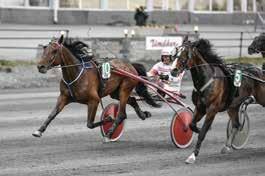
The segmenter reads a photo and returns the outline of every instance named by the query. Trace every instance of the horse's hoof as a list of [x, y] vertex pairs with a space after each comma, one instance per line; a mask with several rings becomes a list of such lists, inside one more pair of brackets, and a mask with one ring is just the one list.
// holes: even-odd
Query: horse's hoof
[[35, 131], [32, 135], [35, 137], [41, 137], [42, 135], [42, 133], [41, 132], [37, 130], [38, 131]]
[[193, 152], [185, 161], [186, 164], [191, 164], [195, 163], [196, 159], [195, 155]]
[[107, 137], [103, 137], [103, 143], [108, 143], [112, 141]]
[[230, 147], [224, 146], [221, 151], [221, 154], [231, 153], [232, 151], [232, 149]]
[[146, 118], [148, 118], [152, 116], [150, 112], [148, 111], [144, 111], [145, 117]]
[[197, 125], [190, 124], [190, 129], [194, 132], [199, 134], [201, 129], [196, 126]]
[[107, 116], [109, 117], [105, 118], [105, 122], [113, 122], [114, 120], [111, 116]]

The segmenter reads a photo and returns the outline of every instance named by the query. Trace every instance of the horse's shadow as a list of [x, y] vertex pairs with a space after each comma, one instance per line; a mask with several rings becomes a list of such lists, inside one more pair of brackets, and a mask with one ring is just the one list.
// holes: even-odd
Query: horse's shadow
[[232, 162], [233, 161], [239, 161], [248, 160], [252, 158], [258, 159], [259, 158], [265, 158], [265, 148], [261, 147], [259, 148], [248, 148], [237, 150], [233, 150], [232, 152], [224, 154], [219, 153], [208, 155], [201, 155], [200, 159], [199, 157], [197, 163], [210, 164], [214, 163], [214, 164], [227, 162], [228, 161]]

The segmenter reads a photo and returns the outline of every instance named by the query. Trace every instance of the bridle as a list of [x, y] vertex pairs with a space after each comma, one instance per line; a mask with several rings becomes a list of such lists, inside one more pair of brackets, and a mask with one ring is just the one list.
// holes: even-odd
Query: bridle
[[180, 46], [178, 50], [180, 52], [177, 55], [178, 60], [177, 58], [174, 62], [175, 68], [178, 61], [181, 67], [181, 69], [179, 69], [179, 73], [180, 73], [185, 70], [189, 70], [194, 66], [189, 65], [188, 63], [192, 58], [192, 53], [191, 48], [188, 48], [188, 52], [187, 57], [186, 59], [179, 59], [179, 58], [181, 54], [181, 52], [183, 52], [187, 47], [191, 47], [189, 45], [184, 43], [184, 44]]
[[[185, 49], [184, 47], [189, 47], [188, 50], [187, 58], [182, 60], [179, 60], [180, 66], [181, 64], [181, 69], [179, 69], [179, 73], [180, 73], [185, 70], [191, 70], [191, 69], [200, 67], [205, 66], [210, 66], [210, 64], [206, 62], [204, 58], [202, 56], [197, 50], [195, 47], [193, 48], [190, 47], [192, 46], [185, 44], [183, 46], [182, 44], [182, 49], [180, 46], [180, 50], [182, 53]], [[215, 73], [214, 69], [210, 68], [214, 71], [213, 75], [201, 88], [197, 90], [196, 87], [194, 87], [195, 91], [200, 93], [200, 94], [208, 87], [209, 87], [216, 77], [216, 73]], [[198, 58], [199, 56], [199, 59], [205, 63], [205, 64], [194, 65], [194, 66], [189, 64], [189, 61], [193, 58], [194, 52]], [[180, 56], [181, 52], [179, 55]]]
[[[92, 66], [86, 66], [87, 63], [91, 63], [91, 61], [87, 62], [84, 62], [82, 58], [81, 61], [83, 63], [68, 65], [52, 66], [54, 63], [59, 53], [61, 57], [63, 61], [64, 60], [64, 56], [62, 52], [63, 44], [59, 44], [58, 42], [53, 42], [51, 47], [56, 50], [56, 53], [52, 56], [51, 57], [48, 62], [47, 68], [49, 69], [54, 68], [66, 68], [78, 66], [82, 66], [82, 67], [79, 73], [76, 77], [76, 78], [71, 81], [66, 81], [64, 77], [62, 75], [62, 81], [64, 82], [68, 89], [73, 99], [74, 97], [74, 96], [73, 92], [71, 88], [71, 85], [75, 83], [81, 76], [86, 68], [94, 68], [96, 64], [92, 63]], [[53, 46], [54, 45], [56, 46]]]
[[[257, 53], [265, 53], [265, 50], [261, 50], [257, 49], [256, 45], [255, 47], [251, 48]], [[265, 38], [261, 38], [263, 39], [259, 39], [262, 40], [259, 42], [263, 43], [261, 42], [265, 42]], [[256, 38], [258, 38], [259, 37], [255, 37], [253, 43], [254, 41], [258, 42], [255, 40], [260, 40]], [[264, 35], [264, 37], [265, 37], [265, 36]]]
[[[55, 66], [52, 66], [56, 60], [56, 59], [59, 53], [60, 54], [61, 52], [60, 51], [62, 50], [62, 46], [64, 45], [57, 43], [59, 42], [52, 42], [51, 45], [52, 49], [56, 49], [56, 53], [53, 55], [51, 57], [48, 61], [48, 65], [46, 66], [48, 70], [49, 69], [50, 69], [54, 67]], [[49, 51], [45, 51], [43, 52], [47, 52]], [[61, 53], [62, 58], [63, 56]], [[54, 45], [56, 46], [53, 46]]]

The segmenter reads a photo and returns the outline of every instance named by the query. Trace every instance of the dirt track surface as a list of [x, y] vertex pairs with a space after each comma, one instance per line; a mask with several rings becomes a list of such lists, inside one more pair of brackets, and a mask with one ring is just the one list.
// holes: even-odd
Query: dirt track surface
[[[247, 175], [251, 176], [258, 175], [264, 175], [265, 171], [265, 128], [264, 109], [257, 105], [251, 105], [248, 110], [251, 123], [250, 139], [244, 149], [236, 151], [230, 154], [220, 154], [220, 151], [224, 144], [226, 137], [226, 124], [228, 119], [226, 113], [219, 113], [202, 146], [200, 155], [195, 164], [191, 165], [187, 165], [183, 162], [192, 152], [198, 135], [194, 135], [194, 141], [190, 147], [186, 149], [177, 149], [170, 140], [169, 128], [173, 112], [165, 105], [160, 109], [152, 109], [148, 106], [142, 103], [142, 107], [152, 112], [153, 117], [144, 121], [139, 120], [131, 108], [127, 109], [128, 117], [125, 131], [119, 142], [103, 144], [100, 129], [90, 130], [86, 128], [86, 107], [82, 105], [76, 104], [69, 105], [51, 124], [41, 138], [36, 138], [32, 137], [31, 133], [38, 128], [45, 119], [55, 103], [57, 94], [56, 89], [49, 89], [5, 90], [0, 93], [0, 175], [42, 176], [47, 175], [51, 176], [80, 175], [121, 175], [173, 175], [183, 176], [198, 175], [235, 175], [239, 176]], [[185, 94], [190, 97], [191, 87], [191, 83], [185, 82], [183, 89]], [[108, 98], [104, 102], [105, 105], [111, 102]], [[191, 105], [190, 98], [184, 101]], [[98, 114], [102, 111], [99, 107]]]

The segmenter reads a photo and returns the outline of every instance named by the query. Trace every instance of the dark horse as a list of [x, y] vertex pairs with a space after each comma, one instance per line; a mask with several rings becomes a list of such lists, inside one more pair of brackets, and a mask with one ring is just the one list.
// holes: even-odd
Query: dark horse
[[[255, 37], [251, 44], [249, 45], [248, 50], [248, 54], [252, 55], [253, 54], [257, 53], [261, 53], [262, 57], [265, 58], [265, 33], [261, 33], [260, 35]], [[263, 72], [265, 72], [265, 63], [263, 63], [262, 68]]]
[[[94, 120], [98, 105], [102, 97], [109, 95], [113, 98], [119, 100], [119, 105], [118, 116], [115, 120], [107, 135], [109, 139], [117, 127], [126, 117], [126, 104], [131, 105], [135, 110], [138, 116], [143, 120], [152, 115], [146, 111], [142, 111], [137, 103], [135, 98], [130, 96], [131, 93], [134, 88], [138, 94], [144, 98], [147, 103], [155, 107], [159, 107], [159, 105], [155, 102], [147, 91], [147, 87], [143, 84], [126, 76], [122, 76], [112, 72], [110, 78], [104, 83], [103, 83], [99, 69], [100, 65], [93, 58], [89, 58], [85, 61], [86, 56], [84, 50], [87, 46], [87, 45], [79, 41], [72, 42], [69, 40], [64, 40], [63, 34], [58, 40], [50, 42], [44, 49], [41, 59], [37, 66], [40, 73], [46, 73], [48, 69], [58, 66], [62, 69], [62, 79], [60, 83], [60, 94], [57, 100], [57, 104], [46, 120], [37, 131], [33, 132], [33, 136], [40, 137], [50, 123], [65, 106], [70, 103], [75, 102], [88, 105], [87, 127], [91, 129], [101, 125], [105, 122], [103, 121], [94, 123]], [[140, 75], [147, 76], [143, 66], [144, 65], [126, 63], [117, 59], [109, 61], [111, 65], [122, 69], [135, 75]]]
[[[194, 86], [194, 89], [192, 93], [192, 101], [195, 106], [194, 117], [190, 126], [190, 127], [194, 132], [199, 133], [197, 143], [194, 151], [186, 161], [186, 163], [194, 163], [198, 155], [202, 143], [215, 117], [218, 112], [227, 111], [228, 114], [232, 122], [232, 130], [231, 134], [228, 138], [222, 152], [227, 152], [231, 151], [231, 147], [234, 136], [241, 125], [239, 121], [238, 113], [241, 103], [248, 98], [255, 97], [257, 103], [265, 106], [265, 85], [253, 79], [244, 76], [242, 79], [241, 86], [237, 88], [233, 85], [233, 71], [229, 70], [228, 66], [224, 64], [223, 60], [213, 51], [211, 45], [207, 39], [203, 39], [193, 42], [189, 42], [186, 37], [183, 44], [178, 49], [178, 59], [173, 62], [172, 69], [172, 75], [176, 75], [186, 69], [190, 70]], [[244, 73], [263, 80], [264, 78], [261, 69], [249, 65], [234, 65], [244, 69]], [[198, 128], [196, 124], [201, 120], [204, 115], [206, 115], [204, 123], [201, 129]]]

